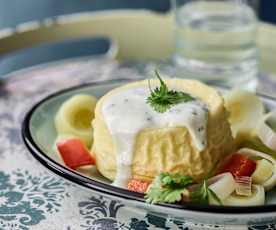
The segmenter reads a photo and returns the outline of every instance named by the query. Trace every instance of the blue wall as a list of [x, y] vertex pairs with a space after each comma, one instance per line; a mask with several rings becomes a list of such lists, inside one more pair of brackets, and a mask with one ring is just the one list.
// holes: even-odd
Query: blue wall
[[274, 0], [260, 0], [260, 16], [261, 20], [272, 23], [276, 24], [276, 1]]
[[[166, 12], [170, 7], [170, 0], [0, 0], [0, 28], [3, 27], [14, 26], [19, 23], [32, 20], [41, 19], [52, 16], [55, 16], [65, 14], [69, 14], [75, 12], [94, 11], [98, 10], [115, 9], [149, 9], [160, 12]], [[265, 21], [276, 23], [276, 0], [260, 0], [260, 18]]]
[[65, 14], [69, 14], [75, 12], [94, 11], [98, 10], [115, 9], [145, 9], [145, 8], [160, 12], [164, 12], [170, 8], [170, 0], [0, 0], [0, 27], [14, 26], [18, 23], [37, 19], [42, 19], [47, 17], [60, 15]]

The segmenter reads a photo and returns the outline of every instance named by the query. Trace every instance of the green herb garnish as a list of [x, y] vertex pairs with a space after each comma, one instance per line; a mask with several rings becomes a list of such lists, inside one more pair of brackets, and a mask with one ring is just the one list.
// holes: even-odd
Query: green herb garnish
[[177, 104], [186, 102], [194, 100], [196, 98], [194, 98], [188, 94], [180, 91], [169, 90], [167, 86], [160, 76], [157, 70], [156, 69], [155, 73], [160, 82], [160, 87], [156, 87], [153, 91], [150, 86], [150, 82], [149, 81], [149, 86], [151, 94], [150, 95], [147, 99], [147, 103], [156, 111], [160, 113], [162, 113], [166, 111], [173, 106]]
[[204, 180], [198, 187], [197, 189], [190, 194], [190, 197], [193, 202], [196, 202], [202, 204], [208, 204], [209, 200], [208, 190], [208, 186], [206, 180]]
[[209, 204], [209, 200], [211, 196], [216, 202], [218, 202], [221, 206], [222, 204], [222, 202], [221, 201], [214, 191], [209, 188], [206, 180], [204, 180], [198, 187], [195, 191], [191, 192], [190, 197], [191, 201], [202, 204]]
[[210, 197], [212, 197], [218, 204], [222, 205], [222, 203], [220, 199], [213, 190], [211, 190], [208, 186], [207, 179], [209, 179], [213, 174], [218, 165], [219, 161], [217, 161], [212, 168], [207, 174], [207, 175], [204, 180], [200, 183], [196, 190], [190, 193], [190, 197], [191, 201], [196, 202], [202, 204], [208, 204], [209, 202]]
[[189, 176], [184, 176], [178, 173], [174, 174], [168, 173], [162, 173], [155, 178], [145, 195], [146, 202], [151, 203], [173, 203], [181, 201], [183, 195], [189, 195], [189, 199], [193, 202], [196, 202], [202, 204], [208, 204], [211, 196], [218, 204], [222, 205], [221, 201], [214, 191], [213, 191], [208, 187], [207, 180], [203, 180], [194, 191], [188, 193], [188, 186], [192, 185], [194, 180]]
[[168, 203], [174, 203], [181, 200], [182, 198], [182, 194], [185, 193], [187, 186], [193, 183], [192, 178], [188, 176], [183, 176], [179, 174], [161, 173], [160, 175], [156, 177], [150, 187], [145, 196], [146, 200], [146, 202], [151, 203], [159, 203], [163, 202]]

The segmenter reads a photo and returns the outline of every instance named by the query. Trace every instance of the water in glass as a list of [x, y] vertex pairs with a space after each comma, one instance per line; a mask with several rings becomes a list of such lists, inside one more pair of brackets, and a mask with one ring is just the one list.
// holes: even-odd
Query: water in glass
[[239, 85], [244, 84], [248, 87], [255, 87], [258, 70], [257, 66], [256, 31], [256, 19], [255, 14], [252, 8], [241, 1], [191, 1], [181, 6], [177, 6], [176, 11], [175, 35], [176, 37], [176, 48], [174, 58], [177, 66], [188, 76], [208, 82], [226, 85]]

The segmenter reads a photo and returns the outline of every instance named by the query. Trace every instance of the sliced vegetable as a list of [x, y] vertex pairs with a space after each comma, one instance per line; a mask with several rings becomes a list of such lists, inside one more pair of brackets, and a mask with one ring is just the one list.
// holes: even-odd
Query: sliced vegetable
[[[209, 188], [210, 189], [214, 192], [221, 201], [226, 199], [235, 189], [235, 182], [234, 178], [231, 173], [223, 173], [211, 178], [208, 180]], [[218, 204], [216, 200], [211, 196], [209, 199], [209, 203], [212, 204]]]
[[259, 123], [257, 127], [256, 132], [258, 136], [265, 145], [271, 149], [275, 151], [276, 151], [276, 111], [272, 111], [264, 116], [262, 120]]
[[71, 138], [73, 139], [67, 139], [56, 143], [57, 147], [57, 148], [66, 166], [67, 166], [72, 169], [75, 169], [81, 166], [89, 165], [93, 165], [95, 164], [95, 160], [90, 153], [81, 140], [76, 138]]
[[264, 106], [261, 100], [257, 97], [255, 93], [250, 92], [242, 90], [233, 90], [224, 96], [226, 109], [231, 113], [229, 119], [234, 137], [240, 132], [254, 132], [256, 127], [257, 122], [263, 117], [265, 110]]
[[265, 189], [267, 191], [274, 187], [276, 184], [276, 161], [274, 158], [267, 154], [254, 150], [246, 148], [245, 148], [238, 150], [238, 153], [251, 158], [258, 157], [268, 160], [273, 166], [273, 173], [270, 178], [266, 180], [262, 185]]
[[141, 193], [145, 193], [147, 190], [150, 184], [150, 182], [141, 180], [133, 179], [128, 182], [128, 187], [127, 185], [128, 190]]
[[252, 175], [252, 177], [253, 183], [258, 184], [263, 184], [272, 176], [274, 168], [272, 163], [269, 161], [265, 159], [261, 159], [256, 161], [257, 164], [256, 169]]
[[96, 105], [97, 99], [90, 95], [79, 94], [70, 98], [63, 103], [60, 107], [56, 115], [55, 120], [55, 125], [58, 135], [63, 134], [70, 134], [79, 138], [85, 143], [85, 145], [89, 148], [92, 142], [92, 132], [91, 123], [94, 116], [94, 110]]
[[202, 204], [208, 204], [209, 202], [209, 194], [210, 196], [208, 185], [206, 180], [204, 180], [201, 184], [197, 185], [196, 185], [195, 189], [190, 192], [190, 197], [191, 201]]
[[205, 180], [200, 184], [196, 184], [189, 187], [190, 195], [190, 200], [194, 202], [205, 204], [221, 205], [223, 200], [229, 196], [235, 189], [235, 181], [231, 173], [227, 172], [229, 173], [226, 173], [220, 174], [207, 180]]
[[184, 176], [179, 174], [163, 173], [162, 173], [158, 176], [157, 176], [149, 187], [147, 191], [145, 196], [146, 200], [146, 202], [151, 203], [159, 203], [163, 202], [168, 203], [174, 203], [182, 200], [182, 197], [184, 194], [187, 195], [187, 187], [191, 184], [193, 183], [192, 178], [188, 176]]
[[246, 139], [246, 137], [240, 142], [236, 145], [238, 149], [239, 148], [247, 148], [251, 149], [268, 154], [274, 157], [276, 157], [276, 151], [273, 150], [268, 147], [262, 143], [262, 141], [258, 138], [260, 137], [255, 136], [251, 136], [250, 138], [249, 135]]
[[226, 172], [230, 172], [235, 177], [247, 176], [251, 176], [252, 174], [255, 170], [256, 166], [256, 162], [250, 159], [246, 156], [238, 153], [234, 153], [227, 159], [225, 163], [222, 164], [219, 171], [221, 173]]
[[242, 196], [238, 195], [235, 193], [231, 194], [228, 198], [226, 198], [223, 202], [224, 205], [235, 206], [248, 206], [263, 205], [265, 202], [265, 194], [264, 187], [260, 185], [252, 185], [252, 195], [250, 196]]
[[217, 195], [208, 185], [208, 184], [207, 180], [203, 180], [203, 181], [201, 184], [193, 186], [195, 188], [190, 190], [190, 199], [193, 203], [194, 202], [202, 204], [209, 204], [212, 199], [214, 205], [215, 204], [222, 204], [221, 200]]
[[71, 134], [61, 133], [63, 134], [58, 135], [55, 140], [55, 145], [60, 142], [70, 139], [77, 139], [79, 138]]
[[244, 176], [240, 176], [242, 177], [236, 177], [235, 180], [236, 184], [235, 191], [237, 195], [246, 196], [251, 196], [252, 194], [252, 178], [250, 177]]
[[52, 149], [55, 154], [52, 155], [53, 159], [61, 164], [65, 163], [64, 162], [57, 148], [57, 143], [61, 142], [67, 139], [77, 138], [75, 136], [68, 134], [61, 134], [57, 136], [53, 144]]

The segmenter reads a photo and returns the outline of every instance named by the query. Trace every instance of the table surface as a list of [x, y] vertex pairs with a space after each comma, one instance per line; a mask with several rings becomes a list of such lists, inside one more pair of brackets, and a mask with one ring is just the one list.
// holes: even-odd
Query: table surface
[[[193, 224], [174, 222], [144, 213], [135, 214], [117, 200], [109, 200], [77, 186], [49, 172], [33, 158], [24, 145], [21, 139], [20, 132], [21, 123], [24, 116], [34, 103], [49, 94], [67, 87], [87, 82], [93, 82], [110, 79], [123, 78], [140, 79], [143, 74], [141, 68], [134, 68], [133, 63], [122, 63], [102, 57], [96, 59], [92, 58], [77, 59], [54, 63], [10, 74], [6, 83], [1, 86], [0, 91], [0, 166], [0, 229], [6, 230], [15, 229], [30, 229], [49, 230], [62, 229], [66, 230], [85, 229], [89, 230], [96, 229], [108, 230], [113, 229], [132, 229], [136, 230], [151, 229], [203, 229], [200, 224]], [[273, 90], [271, 77], [262, 74], [261, 78], [262, 86], [259, 88]], [[271, 226], [243, 227], [238, 229], [276, 229], [276, 224]], [[209, 226], [211, 230], [215, 226]], [[204, 229], [209, 229], [205, 225]]]

